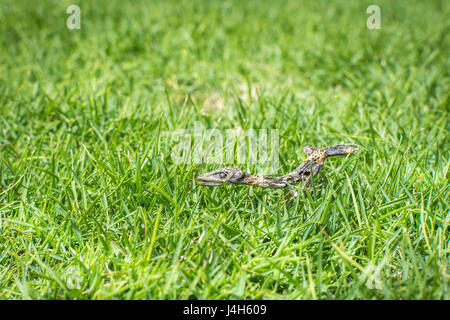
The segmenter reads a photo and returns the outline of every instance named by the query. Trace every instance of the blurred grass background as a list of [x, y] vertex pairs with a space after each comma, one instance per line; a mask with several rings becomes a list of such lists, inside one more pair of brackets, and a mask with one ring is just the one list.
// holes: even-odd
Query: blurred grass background
[[[449, 209], [448, 196], [449, 140], [449, 5], [448, 1], [309, 1], [5, 1], [0, 4], [0, 297], [4, 299], [145, 299], [448, 299]], [[252, 189], [246, 203], [247, 188], [200, 188], [193, 181], [196, 165], [175, 165], [158, 142], [162, 131], [193, 128], [194, 121], [202, 121], [207, 128], [279, 129], [281, 173], [288, 172], [304, 159], [303, 145], [331, 145], [342, 141], [363, 144], [369, 151], [345, 159], [329, 161], [323, 171], [328, 183], [312, 194], [302, 194], [294, 203], [280, 202], [283, 191]], [[66, 29], [66, 8], [73, 3], [81, 7], [81, 30]], [[368, 30], [366, 8], [373, 3], [381, 8], [381, 30]], [[202, 173], [214, 166], [202, 166]]]

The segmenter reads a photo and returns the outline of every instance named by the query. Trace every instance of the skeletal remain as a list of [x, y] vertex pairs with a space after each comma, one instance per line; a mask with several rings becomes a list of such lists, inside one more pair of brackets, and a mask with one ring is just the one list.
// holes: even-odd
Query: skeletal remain
[[292, 195], [296, 198], [297, 192], [292, 186], [302, 181], [305, 181], [302, 191], [306, 188], [311, 191], [312, 179], [319, 173], [328, 157], [337, 156], [346, 156], [359, 151], [358, 147], [364, 149], [363, 147], [353, 144], [338, 144], [338, 145], [327, 147], [319, 147], [305, 146], [304, 151], [307, 157], [305, 161], [293, 171], [285, 175], [277, 177], [269, 177], [258, 174], [249, 174], [238, 168], [226, 167], [214, 170], [197, 176], [198, 184], [204, 186], [218, 186], [226, 184], [235, 185], [244, 185], [278, 189], [287, 187]]

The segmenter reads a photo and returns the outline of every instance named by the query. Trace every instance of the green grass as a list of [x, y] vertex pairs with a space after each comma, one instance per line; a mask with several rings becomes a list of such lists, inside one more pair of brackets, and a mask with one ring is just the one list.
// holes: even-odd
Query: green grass
[[[6, 0], [0, 3], [0, 299], [449, 299], [449, 70], [449, 26], [450, 6], [448, 1], [208, 1], [45, 1]], [[281, 201], [285, 190], [251, 189], [246, 204], [247, 187], [200, 187], [193, 180], [196, 164], [175, 165], [161, 140], [162, 133], [180, 129], [193, 130], [194, 121], [201, 121], [206, 128], [279, 129], [280, 139], [280, 174], [291, 170], [304, 159], [302, 146], [355, 142], [369, 149], [344, 159], [329, 159], [321, 175], [328, 181], [310, 194], [301, 194], [294, 202]], [[366, 29], [366, 7], [372, 3], [381, 6], [381, 30]], [[81, 8], [81, 30], [66, 29], [66, 6], [77, 3]], [[199, 172], [205, 172], [221, 165], [203, 165]], [[244, 165], [240, 167], [254, 173], [257, 167]]]

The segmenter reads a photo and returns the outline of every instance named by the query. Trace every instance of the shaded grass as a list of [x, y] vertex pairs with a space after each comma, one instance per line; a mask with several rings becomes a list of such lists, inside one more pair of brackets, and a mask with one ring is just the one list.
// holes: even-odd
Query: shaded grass
[[[382, 11], [382, 29], [370, 31], [365, 26], [367, 2], [255, 2], [188, 1], [176, 2], [78, 2], [82, 11], [82, 29], [76, 32], [65, 29], [65, 8], [73, 2], [48, 1], [32, 7], [25, 1], [4, 1], [0, 6], [0, 216], [0, 296], [5, 299], [40, 298], [105, 299], [448, 299], [449, 150], [448, 135], [449, 75], [448, 2], [378, 1]], [[246, 187], [202, 188], [193, 181], [196, 165], [176, 165], [162, 142], [163, 132], [193, 128], [194, 121], [201, 121], [206, 128], [279, 129], [281, 173], [291, 170], [303, 160], [302, 145], [328, 145], [349, 140], [367, 147], [368, 151], [347, 158], [327, 161], [323, 174], [327, 182], [313, 193], [302, 194], [293, 203], [281, 202], [283, 191], [251, 189], [247, 200]], [[203, 165], [202, 172], [215, 166]], [[254, 173], [254, 166], [243, 166]]]

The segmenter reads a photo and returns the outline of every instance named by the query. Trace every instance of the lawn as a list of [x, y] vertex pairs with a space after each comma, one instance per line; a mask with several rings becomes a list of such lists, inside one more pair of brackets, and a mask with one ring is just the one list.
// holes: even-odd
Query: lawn
[[[0, 299], [449, 299], [449, 165], [450, 3], [446, 1], [195, 1], [65, 1], [2, 0], [0, 12]], [[328, 159], [312, 192], [301, 193], [293, 202], [283, 198], [287, 191], [235, 186], [211, 187], [198, 186], [194, 176], [223, 166], [219, 163], [176, 162], [172, 152], [176, 146], [171, 138], [178, 129], [193, 132], [195, 123], [224, 134], [227, 129], [260, 130], [278, 133], [279, 175], [290, 172], [305, 159], [302, 147], [355, 143], [367, 148], [345, 158]], [[80, 29], [67, 29], [67, 7], [73, 3], [81, 9]], [[368, 29], [368, 5], [379, 5], [381, 29]], [[252, 173], [263, 172], [264, 166], [252, 163], [225, 163]]]

